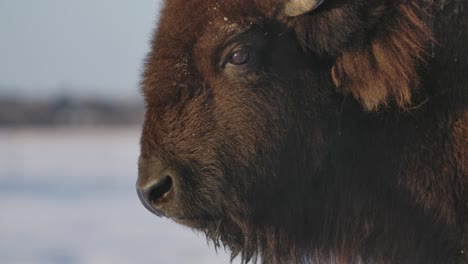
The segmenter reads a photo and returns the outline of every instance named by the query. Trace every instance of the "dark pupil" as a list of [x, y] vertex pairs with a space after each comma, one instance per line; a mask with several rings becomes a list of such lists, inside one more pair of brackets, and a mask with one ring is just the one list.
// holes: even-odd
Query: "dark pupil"
[[231, 63], [235, 65], [239, 65], [247, 63], [249, 59], [249, 52], [246, 50], [242, 50], [235, 52], [232, 56], [230, 62]]

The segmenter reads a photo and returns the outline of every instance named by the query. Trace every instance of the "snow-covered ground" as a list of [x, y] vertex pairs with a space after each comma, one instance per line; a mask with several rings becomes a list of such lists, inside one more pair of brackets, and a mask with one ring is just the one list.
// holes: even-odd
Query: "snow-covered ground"
[[137, 170], [138, 144], [139, 132], [138, 128], [77, 129], [40, 129], [0, 130], [0, 263], [5, 264], [79, 264], [83, 263], [110, 264], [128, 263], [149, 264], [195, 263], [208, 264], [229, 263], [229, 254], [221, 250], [217, 255], [212, 246], [208, 246], [205, 237], [166, 219], [161, 219], [152, 215], [140, 204], [134, 189]]

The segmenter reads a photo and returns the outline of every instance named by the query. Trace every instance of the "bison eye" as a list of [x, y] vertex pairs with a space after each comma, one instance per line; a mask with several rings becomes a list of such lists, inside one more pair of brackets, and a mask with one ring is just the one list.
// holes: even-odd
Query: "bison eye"
[[249, 49], [245, 48], [242, 49], [238, 50], [237, 50], [232, 53], [231, 54], [229, 59], [228, 62], [233, 65], [242, 65], [248, 63], [250, 59], [250, 53]]

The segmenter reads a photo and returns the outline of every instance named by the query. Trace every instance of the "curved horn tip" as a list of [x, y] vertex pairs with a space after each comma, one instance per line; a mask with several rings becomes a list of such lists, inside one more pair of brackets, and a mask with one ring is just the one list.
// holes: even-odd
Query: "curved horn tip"
[[290, 0], [286, 3], [285, 8], [285, 14], [288, 16], [293, 17], [302, 15], [312, 11], [319, 7], [325, 0]]

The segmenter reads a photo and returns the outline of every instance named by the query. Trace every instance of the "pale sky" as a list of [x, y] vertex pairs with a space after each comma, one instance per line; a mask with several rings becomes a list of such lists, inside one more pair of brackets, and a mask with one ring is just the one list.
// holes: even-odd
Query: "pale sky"
[[149, 44], [159, 11], [160, 0], [0, 0], [0, 96], [12, 89], [23, 94], [44, 95], [63, 93], [110, 95], [119, 97], [138, 96], [138, 84], [143, 59], [149, 48]]

